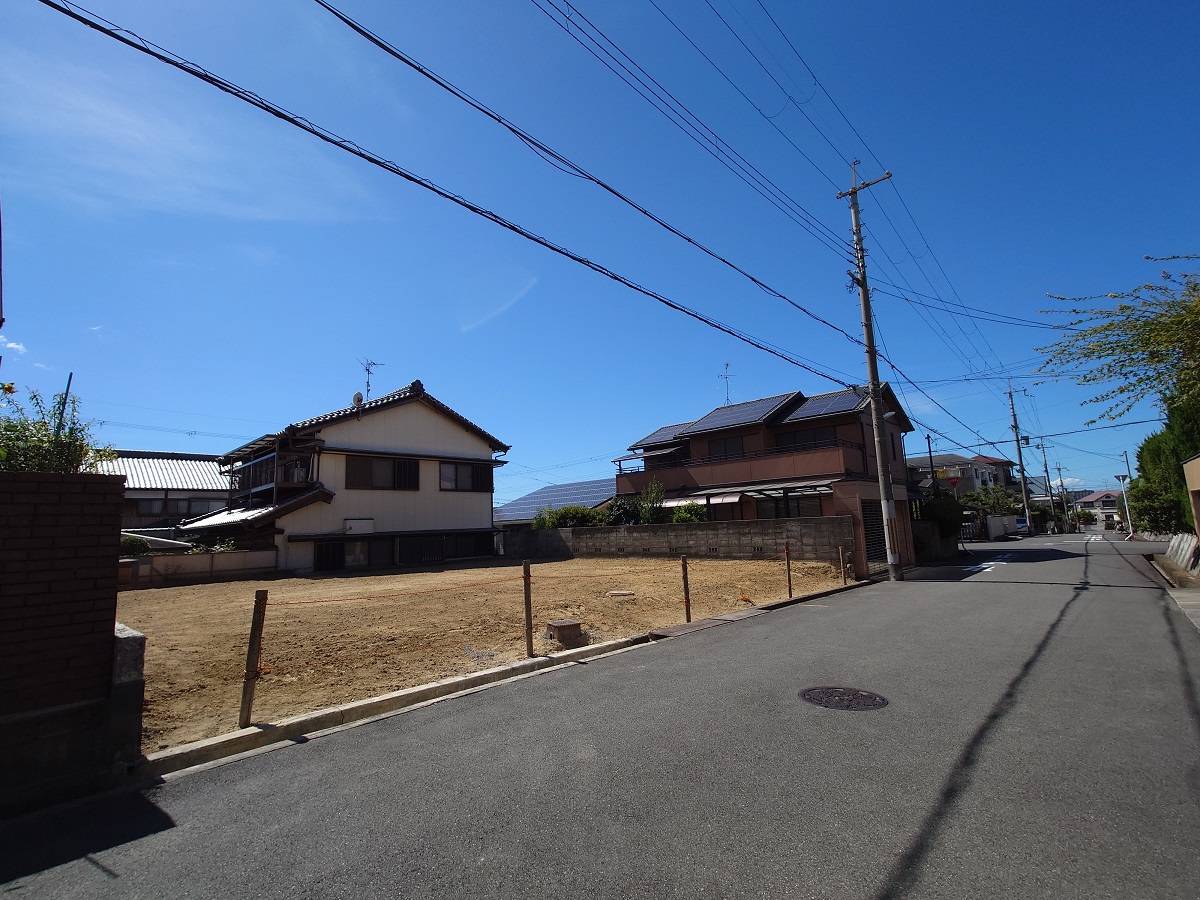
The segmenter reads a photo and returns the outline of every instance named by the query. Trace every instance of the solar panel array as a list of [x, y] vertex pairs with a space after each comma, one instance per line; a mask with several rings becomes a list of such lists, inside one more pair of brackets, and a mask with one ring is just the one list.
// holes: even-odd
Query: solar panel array
[[855, 392], [850, 390], [843, 390], [810, 397], [785, 419], [783, 423], [792, 423], [802, 420], [853, 411], [866, 399]]
[[612, 498], [615, 494], [615, 477], [547, 486], [496, 508], [493, 514], [494, 521], [512, 521], [533, 519], [539, 510], [548, 509], [555, 510], [570, 506], [594, 507]]
[[794, 397], [794, 392], [717, 408], [680, 433], [682, 435], [695, 434], [720, 429], [758, 423], [762, 421], [784, 403]]
[[638, 449], [672, 441], [685, 429], [694, 423], [688, 422], [665, 426], [657, 430], [650, 435], [631, 445], [628, 449]]

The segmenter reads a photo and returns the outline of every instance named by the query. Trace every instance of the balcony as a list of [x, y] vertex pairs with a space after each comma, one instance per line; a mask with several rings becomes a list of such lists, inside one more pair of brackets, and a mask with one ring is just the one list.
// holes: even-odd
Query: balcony
[[698, 488], [719, 485], [792, 479], [866, 471], [864, 445], [840, 440], [834, 440], [812, 445], [747, 452], [739, 455], [677, 460], [666, 456], [646, 457], [640, 469], [627, 470], [623, 466], [616, 477], [618, 494], [638, 493], [656, 479], [669, 491]]

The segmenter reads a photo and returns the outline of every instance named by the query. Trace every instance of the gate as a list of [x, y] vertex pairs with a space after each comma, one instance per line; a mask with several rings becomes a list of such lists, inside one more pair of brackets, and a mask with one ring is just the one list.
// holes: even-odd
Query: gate
[[882, 511], [878, 503], [873, 504], [869, 501], [860, 503], [864, 531], [867, 566], [868, 574], [872, 575], [888, 570], [888, 564]]

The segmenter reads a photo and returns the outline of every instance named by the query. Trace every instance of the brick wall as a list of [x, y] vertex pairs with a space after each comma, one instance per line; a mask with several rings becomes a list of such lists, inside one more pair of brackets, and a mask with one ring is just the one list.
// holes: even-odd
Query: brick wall
[[87, 784], [112, 765], [113, 660], [123, 476], [0, 472], [0, 811], [36, 796], [55, 797], [58, 789]]
[[571, 556], [687, 556], [753, 559], [781, 554], [787, 542], [793, 559], [836, 563], [840, 545], [849, 561], [854, 549], [853, 519], [848, 516], [825, 517], [596, 528], [581, 528], [510, 532], [504, 534], [504, 556], [520, 558], [563, 558]]

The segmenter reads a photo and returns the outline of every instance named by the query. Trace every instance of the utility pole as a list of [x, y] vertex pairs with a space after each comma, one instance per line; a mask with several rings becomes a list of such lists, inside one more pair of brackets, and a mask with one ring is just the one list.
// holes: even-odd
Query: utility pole
[[1022, 499], [1026, 522], [1032, 531], [1032, 525], [1028, 503], [1025, 469], [1023, 463], [1021, 437], [1013, 399], [1013, 391], [1011, 387], [1011, 380], [1009, 380], [1009, 389], [1006, 393], [1008, 394], [1012, 419], [1012, 426], [1016, 444]]
[[1123, 451], [1123, 455], [1126, 468], [1126, 474], [1124, 478], [1118, 475], [1117, 478], [1121, 481], [1122, 491], [1125, 507], [1125, 516], [1127, 520], [1127, 524], [1128, 534], [1125, 540], [1132, 540], [1134, 533], [1133, 517], [1129, 507], [1127, 495], [1125, 487], [1127, 480], [1132, 482], [1132, 476], [1127, 451]]
[[1043, 457], [1044, 475], [1045, 475], [1047, 491], [1051, 509], [1051, 518], [1054, 518], [1055, 514], [1053, 492], [1052, 486], [1050, 481], [1047, 461], [1044, 443], [1039, 442], [1036, 446], [1040, 450]]
[[885, 423], [874, 335], [870, 295], [866, 273], [866, 256], [862, 239], [859, 204], [857, 198], [859, 192], [891, 177], [888, 171], [880, 178], [861, 184], [857, 184], [856, 161], [852, 167], [854, 185], [850, 190], [838, 193], [838, 200], [849, 196], [852, 218], [856, 271], [851, 273], [852, 280], [859, 289], [869, 383], [868, 387], [874, 436], [876, 463], [883, 521], [889, 580], [904, 581], [903, 569], [896, 547], [895, 533], [897, 525], [894, 496], [885, 438]]
[[935, 488], [937, 484], [937, 477], [933, 459], [931, 437], [928, 433], [926, 436], [927, 444], [928, 458], [931, 474], [932, 483]]
[[1060, 490], [1060, 497], [1062, 502], [1064, 521], [1064, 534], [1068, 521], [1068, 513], [1065, 492], [1065, 486], [1062, 477], [1062, 468], [1060, 464], [1056, 468]]

